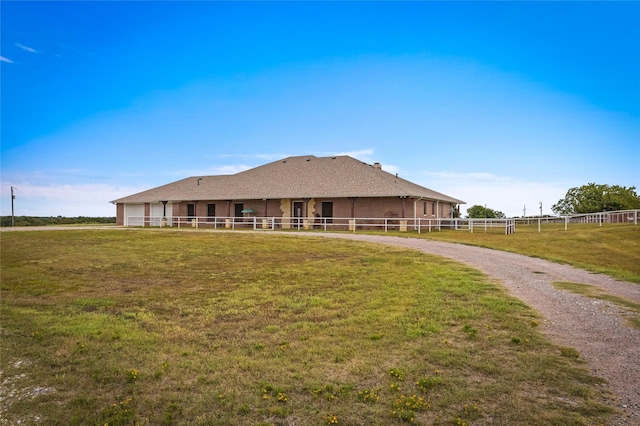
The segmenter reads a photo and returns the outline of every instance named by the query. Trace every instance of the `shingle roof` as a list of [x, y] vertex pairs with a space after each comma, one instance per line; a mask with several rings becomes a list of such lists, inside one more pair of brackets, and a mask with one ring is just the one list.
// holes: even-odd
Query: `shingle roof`
[[349, 156], [317, 157], [311, 155], [290, 157], [270, 163], [232, 175], [200, 176], [191, 177], [112, 201], [112, 203], [152, 203], [162, 201], [229, 200], [301, 198], [387, 197], [392, 196], [419, 197], [456, 204], [463, 204], [465, 202], [416, 184]]

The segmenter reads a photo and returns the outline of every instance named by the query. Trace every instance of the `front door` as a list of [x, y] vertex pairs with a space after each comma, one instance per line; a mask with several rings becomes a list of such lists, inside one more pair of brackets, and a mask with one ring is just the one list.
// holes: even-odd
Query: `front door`
[[242, 210], [244, 209], [243, 204], [244, 203], [236, 203], [235, 206], [235, 217], [239, 218], [243, 217], [243, 215]]
[[297, 225], [301, 224], [301, 219], [303, 216], [303, 202], [302, 202], [297, 201], [293, 203], [293, 210], [294, 224]]
[[188, 204], [187, 205], [187, 211], [188, 221], [190, 222], [193, 218], [195, 215], [195, 204], [191, 203], [190, 203]]
[[[322, 217], [325, 218], [332, 218], [333, 216], [333, 202], [322, 202], [321, 209], [322, 207]], [[332, 219], [326, 219], [327, 224], [328, 223], [332, 223]]]

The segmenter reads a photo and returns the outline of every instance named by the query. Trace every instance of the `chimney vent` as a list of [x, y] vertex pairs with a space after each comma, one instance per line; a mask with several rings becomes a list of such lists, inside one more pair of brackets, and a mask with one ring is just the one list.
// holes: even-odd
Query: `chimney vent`
[[373, 164], [373, 168], [380, 170], [382, 170], [382, 166], [381, 163], [377, 162]]

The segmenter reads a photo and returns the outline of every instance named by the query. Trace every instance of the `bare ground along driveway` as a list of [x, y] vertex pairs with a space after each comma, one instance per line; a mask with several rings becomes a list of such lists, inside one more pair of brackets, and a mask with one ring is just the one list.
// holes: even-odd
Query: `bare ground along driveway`
[[[640, 330], [631, 327], [625, 322], [622, 310], [609, 302], [591, 299], [565, 291], [556, 290], [551, 283], [557, 281], [575, 282], [596, 286], [611, 295], [621, 297], [640, 304], [640, 285], [616, 280], [608, 276], [592, 273], [572, 267], [522, 255], [466, 245], [411, 238], [357, 234], [326, 234], [301, 232], [285, 234], [356, 240], [405, 247], [453, 259], [480, 270], [506, 287], [511, 294], [539, 312], [545, 319], [542, 331], [554, 341], [561, 345], [576, 348], [588, 363], [594, 374], [605, 379], [618, 398], [614, 403], [620, 412], [613, 420], [612, 425], [640, 425]], [[60, 227], [34, 227], [21, 230], [50, 229], [64, 229]], [[19, 229], [2, 228], [2, 231]], [[77, 226], [69, 229], [82, 229]], [[108, 229], [124, 229], [114, 227]]]

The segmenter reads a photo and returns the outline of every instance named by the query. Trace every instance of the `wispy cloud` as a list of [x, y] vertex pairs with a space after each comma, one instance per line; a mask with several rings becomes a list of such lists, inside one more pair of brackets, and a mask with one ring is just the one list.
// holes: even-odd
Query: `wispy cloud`
[[105, 184], [62, 184], [42, 185], [25, 182], [2, 182], [2, 214], [8, 214], [7, 210], [11, 203], [6, 195], [9, 191], [9, 186], [14, 186], [16, 195], [15, 206], [15, 215], [49, 216], [53, 215], [76, 216], [80, 215], [87, 216], [115, 216], [115, 207], [108, 202], [112, 200], [147, 189], [146, 187], [126, 186], [120, 186]]
[[23, 45], [19, 43], [14, 43], [14, 45], [28, 52], [33, 53], [37, 53], [39, 52], [35, 49], [28, 46]]
[[421, 174], [431, 179], [455, 181], [483, 183], [485, 184], [496, 183], [513, 182], [513, 178], [502, 176], [498, 176], [494, 174], [485, 172], [470, 172], [466, 173], [446, 171], [438, 171], [434, 172], [426, 171]]
[[356, 150], [350, 151], [318, 151], [312, 152], [312, 154], [320, 157], [327, 156], [342, 156], [346, 155], [363, 161], [369, 162], [373, 162], [372, 157], [371, 157], [374, 153], [374, 148], [369, 148], [367, 149]]
[[468, 207], [475, 205], [486, 205], [491, 208], [502, 211], [508, 216], [522, 216], [526, 208], [527, 214], [537, 214], [539, 207], [539, 202], [543, 204], [544, 214], [551, 214], [551, 206], [560, 200], [570, 186], [575, 186], [573, 182], [530, 180], [520, 179], [509, 176], [502, 176], [486, 172], [479, 172], [423, 171], [414, 175], [415, 182], [448, 195], [464, 200], [467, 204], [462, 209], [463, 215]]
[[175, 170], [166, 173], [170, 176], [178, 177], [183, 178], [195, 176], [227, 175], [235, 174], [252, 168], [256, 166], [243, 165], [237, 164], [239, 165], [226, 165], [214, 167], [210, 167], [205, 169], [189, 169]]
[[14, 63], [14, 61], [10, 59], [3, 56], [0, 56], [0, 61], [3, 62], [10, 63]]
[[364, 150], [350, 151], [346, 151], [334, 153], [333, 155], [345, 155], [350, 156], [356, 158], [367, 158], [372, 155], [373, 155], [374, 151], [374, 149], [362, 149]]
[[257, 159], [265, 161], [274, 161], [294, 155], [295, 154], [275, 153], [268, 153], [264, 154], [258, 153], [252, 154], [221, 154], [217, 156], [220, 158], [232, 158], [253, 159]]

